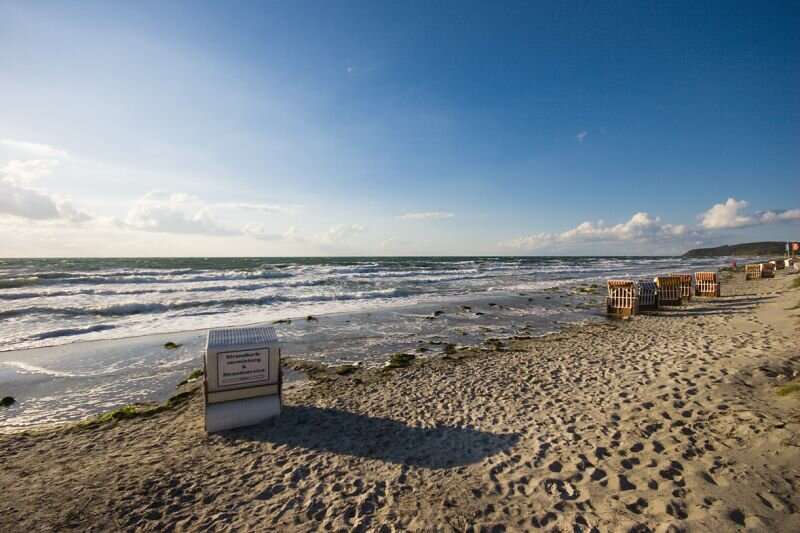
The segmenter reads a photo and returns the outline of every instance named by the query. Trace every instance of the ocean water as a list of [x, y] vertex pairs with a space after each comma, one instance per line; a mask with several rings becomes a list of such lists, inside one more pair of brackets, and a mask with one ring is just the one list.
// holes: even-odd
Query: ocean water
[[[200, 366], [206, 328], [275, 322], [286, 356], [332, 364], [360, 362], [369, 365], [383, 364], [393, 352], [408, 351], [436, 357], [447, 343], [465, 346], [513, 336], [545, 334], [566, 326], [604, 319], [605, 280], [613, 278], [651, 278], [657, 274], [711, 270], [730, 263], [732, 258], [693, 259], [668, 257], [389, 257], [367, 258], [0, 259], [0, 395], [14, 395], [19, 403], [10, 410], [0, 410], [0, 425], [5, 429], [72, 420], [135, 401], [160, 401], [174, 391], [174, 383], [191, 370]], [[165, 339], [181, 342], [178, 350], [164, 350]]]

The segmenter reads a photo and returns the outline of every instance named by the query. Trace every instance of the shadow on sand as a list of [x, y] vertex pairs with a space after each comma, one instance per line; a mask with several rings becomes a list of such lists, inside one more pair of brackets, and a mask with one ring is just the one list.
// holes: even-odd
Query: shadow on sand
[[224, 438], [236, 441], [249, 440], [270, 442], [287, 446], [374, 459], [394, 463], [434, 469], [449, 468], [475, 463], [503, 451], [508, 451], [515, 446], [519, 439], [517, 434], [498, 434], [466, 428], [443, 426], [432, 428], [413, 427], [392, 419], [376, 418], [341, 410], [302, 406], [284, 406], [283, 412], [276, 420], [262, 424], [218, 433]]
[[774, 296], [757, 296], [745, 298], [731, 299], [724, 297], [712, 299], [694, 299], [689, 305], [677, 306], [665, 306], [660, 308], [657, 313], [667, 316], [687, 316], [710, 315], [724, 315], [743, 314], [751, 312], [754, 307], [769, 300], [774, 298]]

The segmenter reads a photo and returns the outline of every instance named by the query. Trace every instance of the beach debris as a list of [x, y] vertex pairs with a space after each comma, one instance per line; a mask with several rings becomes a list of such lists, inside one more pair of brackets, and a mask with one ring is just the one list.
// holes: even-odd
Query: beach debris
[[385, 364], [384, 368], [385, 370], [406, 367], [411, 365], [414, 360], [416, 356], [413, 354], [400, 353], [396, 353], [391, 356], [389, 361]]
[[335, 372], [337, 375], [344, 376], [352, 374], [358, 371], [361, 368], [357, 365], [348, 364], [337, 367]]
[[534, 298], [532, 297], [530, 297], [526, 300], [529, 302], [533, 302], [534, 300]]
[[484, 343], [488, 345], [492, 350], [497, 351], [504, 351], [505, 346], [501, 340], [496, 338], [485, 339]]
[[196, 369], [189, 374], [186, 378], [179, 382], [176, 386], [176, 389], [180, 387], [196, 380], [204, 375], [203, 369]]
[[0, 406], [3, 407], [9, 407], [15, 403], [16, 403], [16, 401], [13, 397], [9, 396], [5, 396], [0, 399]]
[[461, 309], [464, 311], [471, 311], [472, 308], [470, 306], [466, 305], [461, 305]]
[[482, 316], [485, 314], [482, 312], [476, 312], [475, 315], [478, 316]]
[[490, 307], [495, 307], [499, 305], [496, 303], [488, 303], [489, 308]]
[[274, 324], [284, 324], [288, 325], [292, 323], [291, 319], [281, 319], [271, 322]]
[[308, 315], [305, 319], [305, 320], [310, 322], [312, 321], [317, 322], [318, 320], [317, 318], [312, 315]]
[[439, 316], [443, 315], [446, 312], [442, 310], [435, 310], [432, 315], [424, 317], [426, 318], [424, 319], [430, 320], [434, 320]]
[[164, 348], [167, 349], [176, 349], [183, 345], [180, 345], [182, 344], [171, 342], [173, 341], [169, 341], [164, 344]]

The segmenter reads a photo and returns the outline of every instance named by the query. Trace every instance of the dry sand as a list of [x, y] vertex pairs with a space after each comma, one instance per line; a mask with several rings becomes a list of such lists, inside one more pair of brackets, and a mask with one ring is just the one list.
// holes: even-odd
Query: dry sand
[[143, 419], [121, 421], [101, 428], [32, 436], [0, 436], [0, 531], [127, 530], [159, 531], [210, 530], [263, 531], [351, 530], [622, 531], [800, 531], [800, 438], [800, 400], [776, 395], [777, 388], [799, 378], [798, 322], [800, 290], [788, 288], [795, 276], [783, 271], [773, 280], [744, 282], [740, 273], [724, 285], [722, 299], [703, 299], [658, 314], [574, 329], [540, 339], [515, 341], [502, 352], [459, 352], [463, 359], [420, 362], [382, 378], [374, 370], [328, 379], [286, 393], [286, 410], [277, 422], [209, 436], [202, 429], [202, 402], [199, 395], [182, 408]]

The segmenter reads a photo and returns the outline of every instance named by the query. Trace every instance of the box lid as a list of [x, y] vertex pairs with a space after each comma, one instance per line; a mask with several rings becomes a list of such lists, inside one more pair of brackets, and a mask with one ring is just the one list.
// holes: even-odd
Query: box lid
[[208, 335], [207, 348], [215, 349], [242, 346], [252, 346], [278, 344], [278, 339], [276, 333], [273, 327], [269, 326], [249, 326], [245, 327], [213, 329], [209, 330]]

